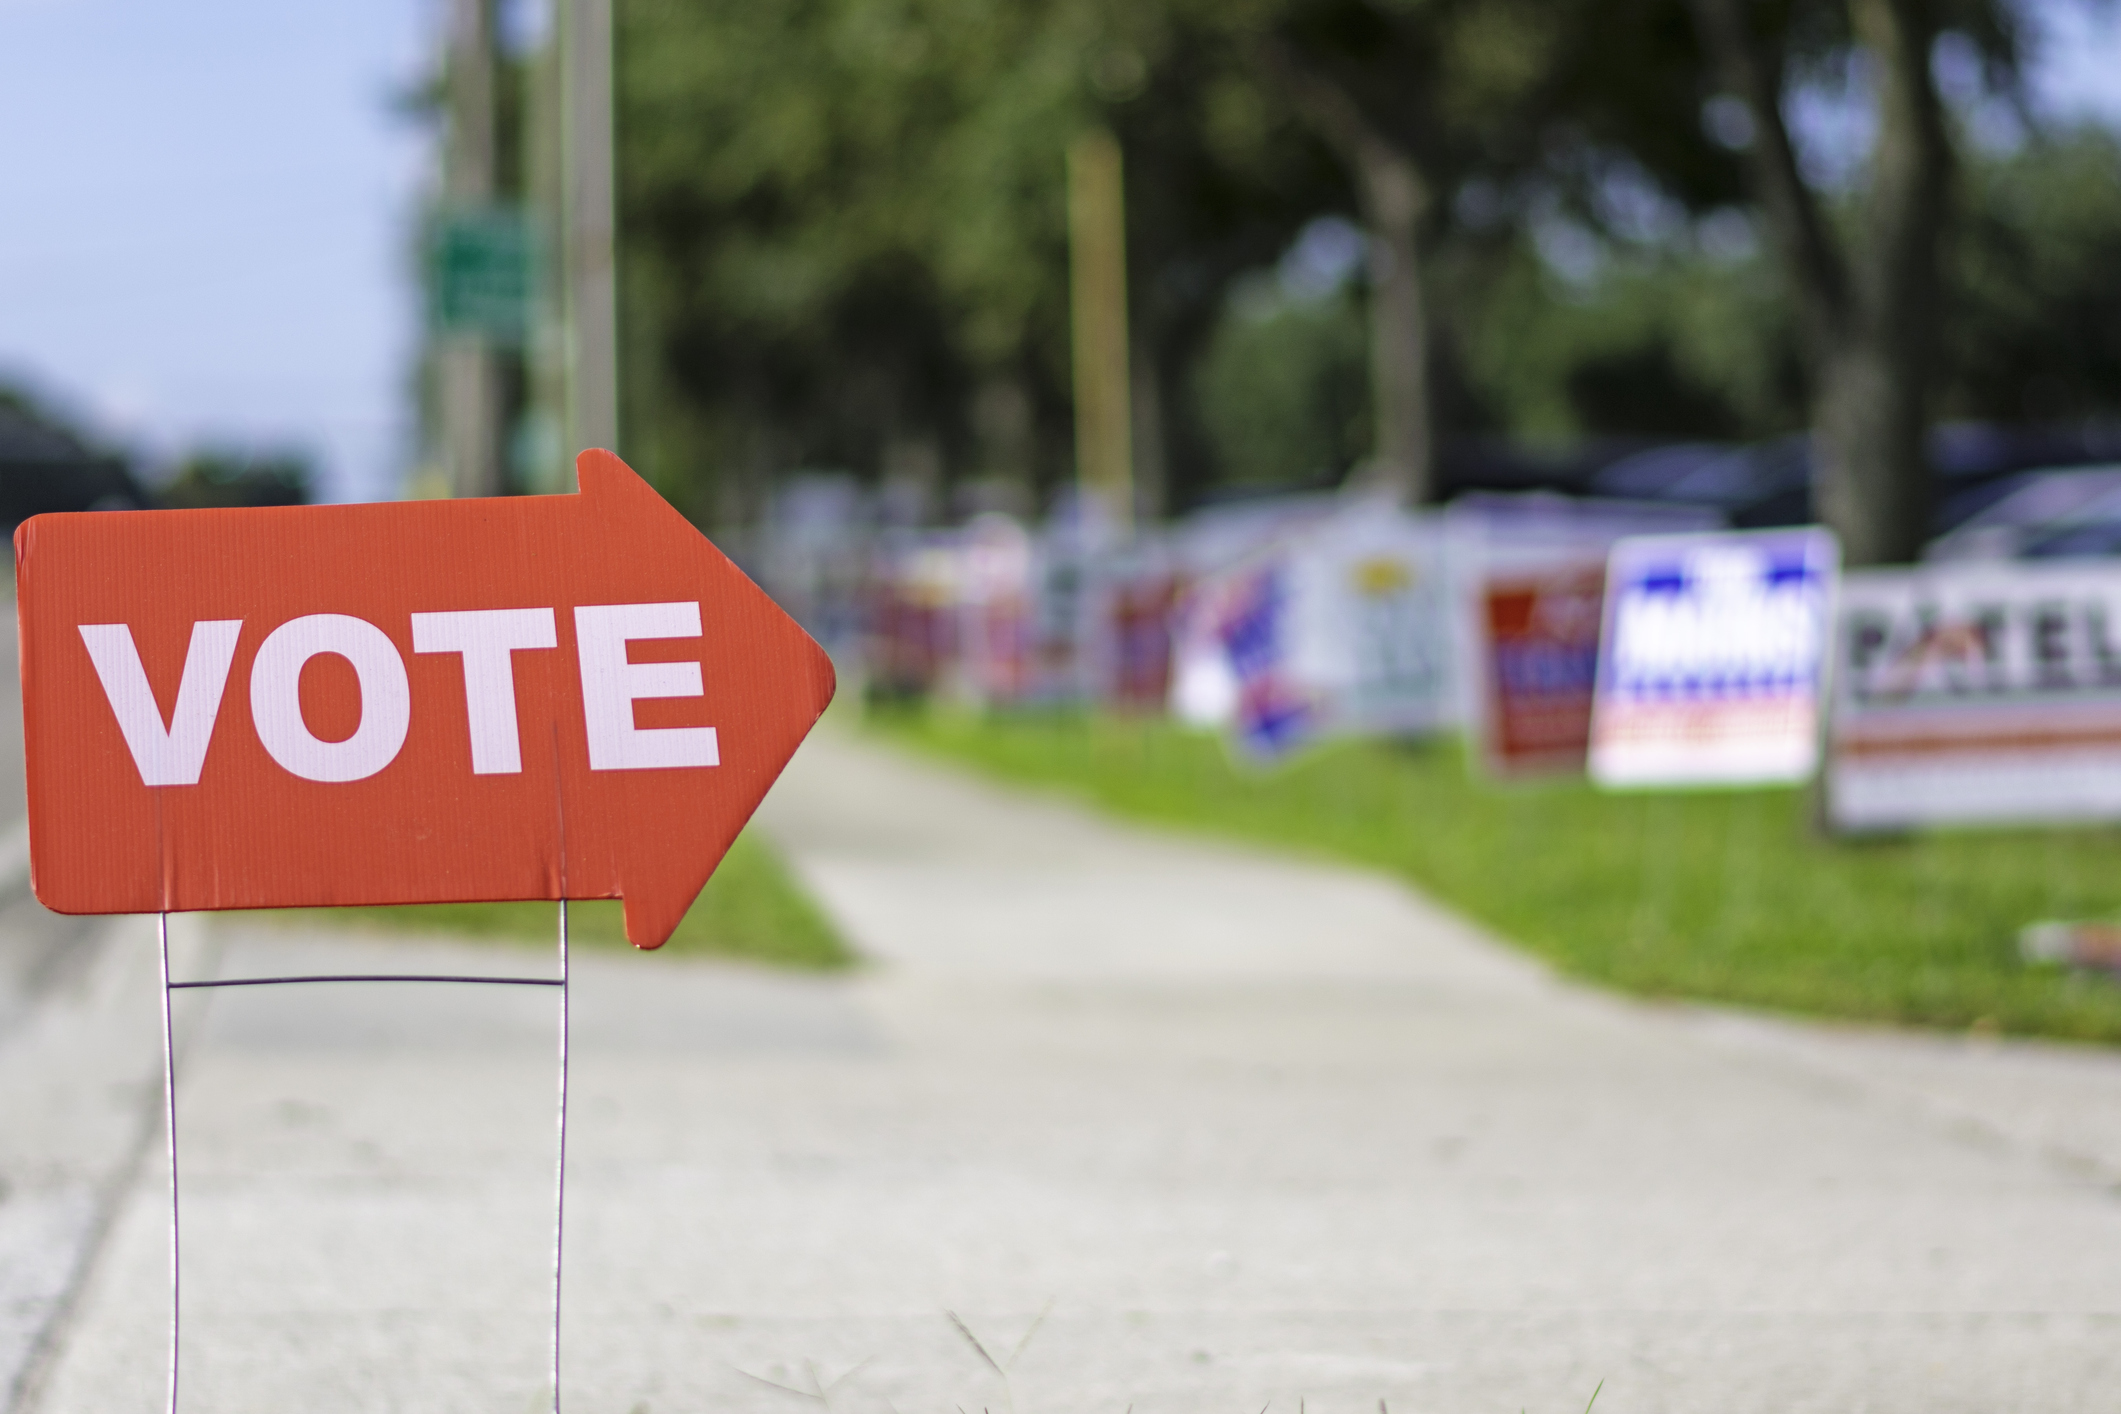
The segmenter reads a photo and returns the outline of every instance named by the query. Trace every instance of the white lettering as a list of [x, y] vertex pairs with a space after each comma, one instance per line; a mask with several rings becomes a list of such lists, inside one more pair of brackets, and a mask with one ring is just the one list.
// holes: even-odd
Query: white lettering
[[[403, 661], [395, 645], [379, 628], [357, 617], [319, 613], [294, 619], [275, 629], [259, 647], [249, 680], [252, 714], [259, 740], [277, 763], [299, 778], [323, 782], [348, 782], [372, 776], [389, 765], [401, 749], [409, 727], [411, 693]], [[302, 714], [299, 691], [301, 672], [311, 657], [326, 653], [340, 654], [354, 667], [361, 694], [361, 719], [355, 732], [343, 741], [329, 743], [312, 735]]]
[[552, 608], [527, 608], [412, 614], [413, 649], [419, 653], [459, 653], [462, 658], [473, 774], [514, 774], [522, 771], [519, 725], [512, 662], [513, 651], [557, 647], [556, 618]]
[[1616, 617], [1612, 663], [1618, 681], [1669, 683], [1688, 677], [1740, 683], [1810, 675], [1817, 658], [1823, 605], [1816, 588], [1801, 583], [1779, 587], [1742, 584], [1712, 584], [1692, 594], [1630, 594], [1621, 600]]
[[194, 622], [174, 708], [166, 727], [128, 624], [80, 624], [79, 629], [123, 736], [145, 786], [194, 785], [199, 780], [234, 655], [242, 620]]
[[700, 608], [696, 601], [576, 607], [575, 626], [591, 770], [610, 770], [716, 766], [719, 762], [717, 732], [713, 727], [642, 729], [634, 725], [634, 702], [641, 699], [702, 696], [704, 691], [700, 664], [696, 661], [629, 663], [626, 644], [639, 639], [697, 638], [702, 634]]

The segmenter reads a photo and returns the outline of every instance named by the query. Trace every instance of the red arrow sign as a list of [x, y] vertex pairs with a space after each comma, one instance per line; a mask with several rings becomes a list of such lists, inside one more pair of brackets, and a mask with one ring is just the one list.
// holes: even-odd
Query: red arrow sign
[[662, 944], [832, 695], [835, 676], [823, 650], [615, 455], [591, 450], [578, 460], [581, 495], [327, 507], [45, 515], [22, 524], [16, 544], [33, 888], [57, 912], [100, 913], [512, 899], [624, 898], [627, 937], [642, 948]]

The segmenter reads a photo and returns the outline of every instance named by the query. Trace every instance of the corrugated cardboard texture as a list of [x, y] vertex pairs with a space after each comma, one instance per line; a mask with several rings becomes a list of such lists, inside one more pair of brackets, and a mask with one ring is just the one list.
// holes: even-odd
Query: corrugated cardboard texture
[[[665, 940], [832, 695], [834, 675], [825, 653], [755, 585], [612, 453], [589, 451], [579, 459], [580, 495], [324, 507], [46, 515], [24, 522], [15, 537], [33, 882], [38, 899], [61, 913], [108, 913], [511, 899], [624, 898], [628, 938], [646, 948]], [[362, 780], [303, 780], [272, 758], [253, 725], [249, 683], [259, 644], [286, 621], [310, 614], [354, 615], [383, 631], [402, 657], [412, 699], [408, 732], [391, 763]], [[699, 661], [704, 695], [636, 701], [637, 728], [715, 727], [719, 765], [591, 770], [573, 614], [575, 606], [698, 601], [702, 636], [633, 641], [630, 661]], [[195, 622], [240, 619], [243, 624], [198, 783], [146, 786], [80, 632], [80, 625], [127, 624], [165, 724], [171, 719]], [[558, 646], [512, 654], [522, 770], [473, 774], [462, 656], [414, 650], [411, 615], [426, 612], [552, 607]], [[301, 716], [318, 739], [341, 740], [361, 722], [360, 684], [344, 656], [315, 656], [300, 675]]]

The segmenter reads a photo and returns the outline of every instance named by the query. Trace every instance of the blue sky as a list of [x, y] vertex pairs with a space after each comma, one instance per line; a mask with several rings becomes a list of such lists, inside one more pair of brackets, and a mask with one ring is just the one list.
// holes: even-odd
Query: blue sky
[[427, 138], [391, 110], [391, 99], [417, 72], [439, 17], [437, 0], [0, 0], [0, 379], [28, 383], [115, 438], [163, 455], [206, 438], [305, 447], [320, 459], [329, 496], [358, 499], [393, 494], [410, 447], [409, 363], [417, 326], [405, 232], [427, 164]]
[[[328, 498], [367, 499], [395, 494], [413, 450], [410, 364], [418, 323], [407, 232], [429, 161], [426, 135], [391, 111], [391, 98], [418, 74], [441, 20], [441, 0], [0, 0], [0, 380], [28, 384], [109, 435], [155, 458], [210, 440], [303, 447], [318, 457]], [[2088, 10], [2076, 0], [2045, 0], [2027, 7], [2045, 34], [2034, 82], [2041, 106], [2054, 116], [2095, 115], [2121, 126], [2121, 3]]]

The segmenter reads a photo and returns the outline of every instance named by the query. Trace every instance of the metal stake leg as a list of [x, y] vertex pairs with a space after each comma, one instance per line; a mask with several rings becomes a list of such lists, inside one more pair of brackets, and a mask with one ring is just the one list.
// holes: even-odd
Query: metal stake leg
[[562, 1275], [563, 1260], [568, 1081], [569, 999], [569, 958], [568, 903], [563, 897], [558, 903], [559, 991], [558, 1038], [558, 1105], [555, 1222], [553, 1254], [552, 1413], [560, 1414]]
[[168, 924], [168, 912], [157, 914], [162, 987], [162, 1016], [165, 1059], [165, 1124], [168, 1154], [170, 1213], [169, 1239], [170, 1281], [167, 1399], [167, 1414], [177, 1414], [181, 1315], [180, 1214], [173, 1035]]
[[170, 1197], [170, 1305], [167, 1414], [177, 1414], [181, 1307], [180, 1222], [172, 996], [175, 990], [334, 982], [445, 983], [557, 987], [559, 993], [557, 1150], [553, 1258], [552, 1411], [560, 1414], [561, 1282], [563, 1268], [569, 1037], [569, 942], [567, 902], [560, 900], [558, 918], [559, 978], [388, 974], [296, 975], [171, 982], [167, 912], [158, 915], [165, 1070], [165, 1126], [168, 1146]]

